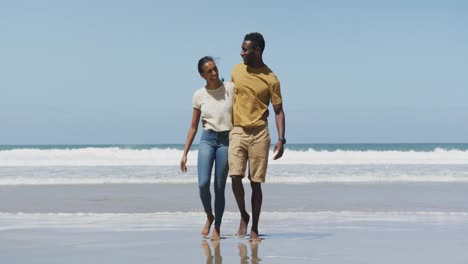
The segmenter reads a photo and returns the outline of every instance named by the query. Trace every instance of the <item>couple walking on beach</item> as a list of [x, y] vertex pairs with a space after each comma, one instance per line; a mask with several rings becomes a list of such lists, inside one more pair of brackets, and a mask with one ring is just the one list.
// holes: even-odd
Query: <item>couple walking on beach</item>
[[[261, 183], [265, 182], [268, 160], [268, 156], [271, 142], [268, 127], [269, 105], [272, 101], [278, 135], [278, 141], [275, 145], [273, 159], [281, 158], [284, 150], [285, 138], [285, 118], [282, 105], [282, 99], [279, 80], [271, 70], [263, 61], [263, 54], [265, 43], [263, 36], [259, 33], [250, 33], [244, 36], [240, 54], [243, 59], [243, 63], [235, 65], [231, 73], [232, 82], [222, 82], [219, 78], [218, 69], [212, 57], [204, 57], [198, 61], [198, 70], [202, 78], [206, 79], [206, 86], [196, 91], [193, 96], [193, 113], [183, 155], [179, 166], [183, 172], [187, 171], [186, 163], [189, 150], [196, 134], [201, 117], [203, 121], [203, 130], [198, 149], [198, 182], [200, 198], [207, 216], [206, 223], [201, 233], [202, 237], [207, 237], [214, 221], [214, 228], [211, 240], [220, 240], [220, 230], [225, 204], [225, 197], [224, 192], [228, 173], [232, 180], [232, 189], [240, 212], [241, 218], [237, 236], [242, 237], [246, 235], [250, 217], [245, 208], [244, 188], [242, 182], [248, 164], [248, 176], [252, 190], [252, 222], [250, 236], [250, 240], [259, 241], [258, 225], [263, 198]], [[211, 204], [210, 180], [214, 163], [214, 187], [215, 199], [213, 212]]]

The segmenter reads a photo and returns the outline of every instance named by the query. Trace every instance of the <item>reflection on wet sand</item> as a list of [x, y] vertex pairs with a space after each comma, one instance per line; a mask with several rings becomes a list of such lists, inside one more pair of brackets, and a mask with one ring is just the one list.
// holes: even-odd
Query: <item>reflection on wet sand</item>
[[[241, 264], [256, 264], [261, 263], [262, 259], [258, 257], [259, 242], [248, 242], [250, 249], [250, 257], [248, 253], [247, 243], [242, 241], [237, 244]], [[208, 242], [206, 240], [202, 240], [201, 245], [203, 251], [206, 258], [206, 264], [222, 264], [222, 259], [220, 247], [220, 240], [216, 240]]]
[[201, 246], [203, 250], [206, 257], [206, 263], [209, 264], [222, 264], [222, 257], [220, 251], [220, 240], [215, 240], [211, 241], [212, 246], [214, 253], [214, 255], [212, 255], [212, 251], [209, 244], [204, 239], [201, 243]]
[[250, 264], [256, 264], [261, 263], [262, 259], [258, 257], [258, 248], [260, 243], [258, 242], [249, 242], [249, 243], [251, 251], [250, 259], [247, 255], [247, 247], [245, 243], [243, 242], [239, 242], [238, 245], [240, 259], [240, 263], [243, 264], [249, 264], [249, 259], [251, 260]]

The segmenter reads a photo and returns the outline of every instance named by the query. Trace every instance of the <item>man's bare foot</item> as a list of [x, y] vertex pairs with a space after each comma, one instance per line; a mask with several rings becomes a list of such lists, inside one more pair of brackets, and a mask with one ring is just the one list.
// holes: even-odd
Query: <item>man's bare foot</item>
[[244, 217], [241, 217], [240, 225], [238, 230], [236, 234], [236, 236], [240, 237], [241, 238], [245, 237], [247, 231], [247, 227], [249, 222], [250, 217], [247, 213], [245, 220]]
[[262, 240], [261, 239], [258, 234], [258, 233], [252, 230], [250, 234], [250, 236], [249, 241], [253, 243], [258, 243]]
[[202, 237], [205, 238], [207, 237], [210, 231], [211, 227], [212, 224], [214, 220], [214, 216], [212, 215], [207, 215], [207, 219], [204, 227], [201, 233]]
[[212, 241], [219, 240], [221, 239], [220, 234], [220, 230], [219, 226], [215, 226], [214, 231], [213, 229], [213, 234], [211, 238]]

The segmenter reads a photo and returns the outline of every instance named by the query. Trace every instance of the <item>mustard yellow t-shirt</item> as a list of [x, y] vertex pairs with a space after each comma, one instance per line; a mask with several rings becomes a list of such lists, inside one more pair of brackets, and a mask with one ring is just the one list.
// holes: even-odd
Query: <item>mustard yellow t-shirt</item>
[[236, 88], [235, 87], [233, 106], [233, 118], [234, 126], [251, 127], [257, 127], [267, 124], [268, 110], [270, 100], [274, 106], [282, 103], [282, 99], [279, 80], [273, 72], [266, 65], [260, 68], [253, 68], [242, 63], [234, 66], [231, 76]]

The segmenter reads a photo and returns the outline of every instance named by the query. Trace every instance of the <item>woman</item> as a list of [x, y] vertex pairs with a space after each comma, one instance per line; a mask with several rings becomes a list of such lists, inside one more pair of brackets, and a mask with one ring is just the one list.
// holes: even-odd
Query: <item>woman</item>
[[[228, 155], [229, 133], [232, 128], [232, 101], [234, 89], [234, 84], [230, 82], [223, 83], [219, 78], [219, 73], [216, 65], [212, 57], [207, 56], [200, 59], [198, 63], [198, 70], [202, 78], [206, 79], [206, 85], [194, 93], [192, 102], [193, 106], [193, 110], [192, 119], [180, 165], [182, 172], [186, 172], [187, 156], [198, 128], [201, 116], [205, 121], [203, 133], [200, 140], [198, 151], [198, 177], [199, 193], [207, 218], [205, 225], [201, 233], [202, 237], [207, 237], [210, 232], [213, 221], [215, 226], [211, 240], [220, 240], [220, 228], [225, 206], [225, 198], [224, 193], [228, 171]], [[210, 183], [213, 164], [215, 165], [214, 175], [214, 191], [215, 195], [214, 210], [214, 215], [212, 209], [211, 202]]]

